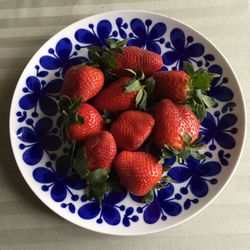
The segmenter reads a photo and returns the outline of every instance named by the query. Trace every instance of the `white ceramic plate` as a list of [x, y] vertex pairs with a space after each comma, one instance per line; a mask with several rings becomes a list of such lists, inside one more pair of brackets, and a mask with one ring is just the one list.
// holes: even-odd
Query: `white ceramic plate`
[[[245, 134], [245, 109], [239, 83], [228, 62], [213, 44], [202, 35], [190, 27], [174, 19], [159, 14], [141, 11], [116, 11], [96, 15], [81, 20], [67, 27], [55, 35], [40, 48], [30, 61], [24, 70], [18, 82], [12, 101], [10, 116], [10, 134], [13, 151], [19, 168], [25, 180], [37, 196], [50, 208], [65, 219], [82, 227], [102, 233], [117, 235], [137, 235], [155, 232], [175, 226], [189, 219], [207, 206], [219, 193], [229, 180], [235, 169], [241, 153]], [[110, 193], [106, 196], [101, 210], [96, 201], [87, 201], [84, 192], [84, 185], [70, 169], [66, 155], [67, 149], [62, 140], [58, 127], [60, 122], [57, 105], [58, 93], [60, 89], [65, 71], [72, 65], [86, 60], [87, 54], [87, 47], [91, 45], [103, 45], [106, 38], [122, 39], [131, 37], [130, 45], [136, 45], [156, 52], [162, 55], [166, 69], [180, 69], [184, 60], [190, 61], [195, 68], [202, 67], [221, 76], [213, 81], [210, 93], [216, 100], [217, 106], [209, 111], [206, 119], [202, 124], [201, 132], [205, 135], [204, 139], [208, 146], [207, 151], [208, 158], [204, 161], [198, 161], [190, 158], [183, 164], [179, 164], [172, 160], [168, 163], [172, 166], [169, 174], [176, 181], [167, 188], [155, 194], [155, 200], [150, 204], [142, 204], [138, 202], [138, 198], [126, 193]]]

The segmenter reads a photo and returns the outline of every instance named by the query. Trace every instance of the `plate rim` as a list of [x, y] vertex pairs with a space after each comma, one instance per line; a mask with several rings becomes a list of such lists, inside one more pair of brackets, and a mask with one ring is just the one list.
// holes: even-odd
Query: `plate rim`
[[[181, 224], [186, 222], [194, 217], [200, 213], [210, 205], [223, 191], [230, 181], [236, 170], [238, 166], [241, 159], [243, 153], [246, 140], [247, 126], [246, 104], [244, 96], [241, 85], [237, 76], [232, 66], [227, 59], [212, 41], [202, 34], [197, 30], [191, 26], [178, 19], [160, 13], [143, 10], [131, 10], [114, 10], [113, 11], [101, 12], [97, 14], [88, 16], [78, 20], [68, 25], [54, 34], [44, 43], [37, 49], [28, 62], [24, 68], [18, 80], [11, 100], [11, 104], [9, 114], [9, 133], [12, 151], [17, 165], [20, 172], [22, 176], [26, 183], [39, 200], [44, 204], [56, 214], [65, 220], [84, 229], [103, 234], [107, 235], [124, 236], [133, 236], [146, 235], [155, 233], [175, 227]], [[12, 135], [11, 120], [14, 110], [14, 100], [15, 94], [17, 90], [18, 84], [24, 73], [29, 67], [29, 65], [34, 58], [39, 52], [43, 48], [48, 44], [49, 44], [54, 37], [63, 32], [71, 26], [79, 22], [88, 18], [97, 18], [104, 15], [108, 16], [109, 15], [118, 14], [120, 13], [127, 13], [132, 14], [141, 13], [148, 14], [165, 18], [172, 20], [178, 24], [178, 23], [191, 30], [208, 42], [216, 51], [219, 55], [226, 63], [231, 71], [232, 75], [235, 79], [235, 83], [239, 89], [239, 93], [238, 94], [242, 101], [243, 110], [242, 123], [242, 140], [240, 146], [238, 143], [239, 153], [236, 160], [232, 170], [225, 181], [217, 192], [213, 196], [213, 197], [206, 201], [206, 204], [201, 207], [186, 218], [167, 226], [157, 229], [153, 229], [143, 232], [136, 232], [130, 233], [130, 231], [120, 233], [115, 231], [111, 233], [112, 232], [104, 232], [97, 227], [96, 229], [89, 228], [84, 226], [79, 223], [74, 222], [58, 211], [39, 194], [35, 190], [26, 176], [22, 170], [21, 164], [19, 165], [17, 157], [14, 151], [14, 147], [15, 143]]]

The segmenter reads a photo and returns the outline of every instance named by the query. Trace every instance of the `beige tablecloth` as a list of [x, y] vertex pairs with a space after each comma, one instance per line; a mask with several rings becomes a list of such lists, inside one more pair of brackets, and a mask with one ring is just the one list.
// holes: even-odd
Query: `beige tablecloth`
[[[33, 0], [0, 0], [0, 160], [0, 249], [54, 249], [66, 250], [73, 249], [113, 250], [138, 249], [148, 250], [155, 249], [186, 249], [199, 250], [216, 249], [221, 250], [238, 249], [250, 249], [250, 141], [247, 140], [245, 150], [236, 173], [223, 193], [203, 212], [191, 220], [173, 229], [151, 235], [131, 238], [106, 236], [82, 229], [66, 221], [55, 214], [39, 201], [25, 183], [18, 170], [11, 151], [8, 132], [8, 118], [11, 99], [17, 80], [26, 64], [35, 51], [49, 38], [64, 27], [81, 18], [104, 11], [119, 9], [140, 9], [162, 13], [179, 19], [192, 26], [205, 35], [220, 48], [235, 70], [241, 83], [247, 105], [250, 105], [250, 17], [249, 0], [200, 0], [128, 0], [124, 1], [114, 0]], [[246, 112], [250, 115], [250, 106]]]

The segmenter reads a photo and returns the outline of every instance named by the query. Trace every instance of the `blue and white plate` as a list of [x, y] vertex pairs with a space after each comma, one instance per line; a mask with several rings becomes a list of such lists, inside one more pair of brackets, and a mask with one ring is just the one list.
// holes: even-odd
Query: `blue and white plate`
[[[228, 62], [213, 44], [202, 35], [190, 27], [176, 20], [159, 14], [141, 11], [116, 11], [96, 15], [81, 20], [60, 31], [44, 44], [32, 58], [24, 70], [18, 82], [12, 101], [10, 116], [10, 134], [13, 151], [19, 168], [25, 180], [37, 196], [50, 208], [59, 215], [71, 222], [85, 228], [103, 233], [117, 235], [137, 235], [155, 232], [175, 226], [185, 221], [204, 209], [220, 192], [229, 180], [234, 172], [242, 150], [245, 132], [245, 109], [239, 83]], [[205, 120], [202, 124], [201, 133], [205, 135], [204, 140], [207, 144], [207, 160], [199, 161], [189, 157], [182, 165], [172, 160], [168, 163], [172, 166], [169, 174], [175, 182], [164, 189], [155, 193], [155, 200], [150, 204], [139, 203], [138, 197], [132, 196], [127, 192], [119, 193], [107, 193], [101, 209], [96, 200], [87, 201], [84, 192], [86, 185], [70, 169], [67, 157], [67, 146], [63, 143], [59, 128], [60, 118], [58, 111], [58, 95], [66, 70], [71, 66], [85, 61], [88, 55], [88, 46], [95, 45], [103, 45], [106, 38], [122, 39], [131, 38], [128, 44], [146, 48], [162, 55], [166, 70], [181, 69], [184, 60], [191, 62], [195, 68], [202, 67], [211, 72], [217, 73], [221, 76], [213, 81], [210, 93], [215, 99], [217, 104], [215, 108], [210, 109]]]

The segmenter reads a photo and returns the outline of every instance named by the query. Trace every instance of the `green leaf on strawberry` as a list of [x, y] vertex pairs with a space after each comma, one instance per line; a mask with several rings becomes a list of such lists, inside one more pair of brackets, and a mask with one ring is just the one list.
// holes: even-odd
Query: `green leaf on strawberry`
[[122, 40], [120, 41], [116, 41], [112, 39], [106, 39], [105, 42], [107, 46], [107, 47], [94, 46], [90, 46], [89, 49], [90, 56], [90, 60], [89, 64], [93, 65], [97, 65], [104, 71], [106, 76], [113, 75], [112, 71], [116, 66], [116, 54], [119, 53], [123, 53], [123, 49], [124, 47], [127, 43], [129, 39]]
[[183, 135], [183, 139], [185, 143], [185, 146], [181, 149], [178, 150], [168, 145], [164, 145], [163, 149], [161, 151], [160, 161], [159, 162], [163, 164], [165, 160], [165, 159], [169, 159], [173, 157], [176, 157], [178, 162], [181, 163], [190, 156], [191, 156], [197, 159], [201, 160], [206, 158], [206, 155], [201, 154], [197, 151], [202, 149], [206, 146], [205, 143], [201, 142], [202, 136], [199, 136], [197, 140], [190, 144], [191, 139], [190, 136], [185, 133]]
[[89, 171], [88, 169], [88, 165], [87, 158], [86, 154], [82, 148], [80, 148], [76, 153], [73, 162], [73, 168], [77, 174], [78, 174], [81, 179], [85, 179], [88, 185], [86, 191], [88, 199], [96, 198], [101, 206], [102, 206], [102, 201], [106, 192], [108, 191], [108, 185], [107, 181], [109, 177], [109, 170], [104, 168], [99, 168], [93, 171]]
[[59, 106], [59, 110], [63, 117], [63, 125], [64, 127], [68, 127], [73, 124], [77, 123], [82, 124], [84, 123], [84, 118], [77, 113], [77, 111], [80, 106], [82, 102], [82, 98], [77, 99], [75, 100], [71, 100], [68, 96], [62, 95], [61, 97], [60, 95]]
[[134, 91], [138, 91], [137, 95], [135, 100], [137, 109], [146, 111], [147, 109], [147, 107], [148, 97], [153, 93], [155, 85], [155, 81], [153, 77], [151, 77], [147, 79], [145, 79], [145, 75], [143, 71], [139, 70], [138, 71], [134, 71], [129, 69], [125, 69], [133, 75], [133, 79], [132, 79], [126, 83], [125, 93], [130, 93]]
[[154, 189], [150, 190], [147, 194], [142, 197], [142, 202], [145, 203], [151, 203], [154, 199], [154, 190], [152, 190]]
[[214, 106], [215, 102], [212, 97], [208, 96], [205, 91], [209, 91], [211, 86], [211, 83], [214, 78], [220, 76], [217, 74], [211, 73], [204, 69], [199, 69], [195, 71], [193, 66], [189, 62], [185, 61], [183, 63], [183, 70], [190, 76], [189, 83], [189, 90], [191, 98], [189, 98], [182, 103], [185, 105], [191, 110], [195, 113], [200, 122], [202, 122], [206, 115], [206, 109]]

